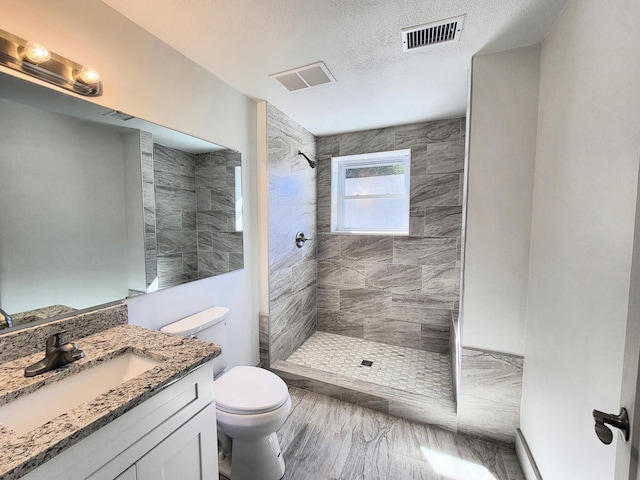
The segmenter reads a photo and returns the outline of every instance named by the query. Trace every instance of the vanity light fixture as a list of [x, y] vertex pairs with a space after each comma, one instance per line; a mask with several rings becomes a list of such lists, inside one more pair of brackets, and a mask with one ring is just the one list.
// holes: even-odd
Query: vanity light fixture
[[28, 41], [24, 48], [24, 58], [29, 62], [36, 65], [49, 61], [51, 59], [51, 55], [48, 49], [42, 45], [34, 42]]
[[11, 69], [37, 78], [80, 95], [89, 96], [100, 96], [102, 92], [102, 85], [98, 72], [92, 67], [87, 65], [83, 66], [50, 51], [43, 45], [22, 39], [0, 29], [0, 64]]

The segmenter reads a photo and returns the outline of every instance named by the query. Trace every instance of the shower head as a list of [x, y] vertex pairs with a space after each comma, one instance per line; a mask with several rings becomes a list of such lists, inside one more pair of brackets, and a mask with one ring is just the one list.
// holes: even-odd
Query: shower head
[[311, 168], [315, 168], [317, 164], [316, 162], [309, 159], [303, 152], [299, 151], [297, 155], [301, 155], [306, 159], [309, 164], [309, 165]]

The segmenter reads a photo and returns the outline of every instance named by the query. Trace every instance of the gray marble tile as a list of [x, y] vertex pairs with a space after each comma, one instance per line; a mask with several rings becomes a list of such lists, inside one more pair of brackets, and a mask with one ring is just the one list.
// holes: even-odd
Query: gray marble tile
[[458, 237], [461, 235], [462, 219], [462, 206], [446, 206], [444, 207], [425, 207], [423, 235], [437, 237], [435, 236]]
[[270, 303], [270, 332], [272, 340], [276, 339], [280, 336], [285, 336], [291, 338], [288, 331], [292, 324], [302, 319], [302, 302], [298, 295], [292, 295], [290, 296], [282, 297], [279, 301]]
[[243, 253], [229, 253], [229, 271], [233, 271], [245, 268], [244, 267], [244, 257]]
[[348, 155], [370, 153], [394, 150], [394, 128], [377, 129], [343, 134], [339, 134], [340, 155]]
[[158, 277], [158, 284], [159, 288], [165, 288], [174, 286], [179, 285], [193, 281], [198, 279], [198, 273], [181, 273], [183, 274], [169, 275], [163, 277], [161, 276]]
[[415, 421], [423, 424], [435, 426], [454, 432], [457, 430], [457, 421], [455, 413], [447, 413], [440, 411], [432, 411], [419, 406], [412, 406], [405, 403], [394, 402], [390, 402], [389, 407], [389, 414], [394, 415], [409, 420]]
[[383, 321], [369, 319], [364, 322], [364, 339], [371, 341], [413, 348], [420, 349], [421, 345], [421, 329], [419, 324], [397, 320], [384, 319]]
[[416, 207], [410, 208], [409, 227], [409, 236], [424, 236], [425, 222], [425, 207]]
[[213, 244], [220, 250], [224, 252], [243, 254], [243, 236], [242, 232], [213, 232], [211, 236]]
[[291, 268], [286, 269], [272, 270], [269, 275], [269, 293], [270, 301], [272, 304], [290, 296], [292, 293], [292, 281]]
[[293, 352], [291, 341], [291, 337], [287, 335], [282, 335], [276, 336], [272, 335], [270, 341], [269, 357], [271, 364], [277, 361], [287, 359]]
[[381, 236], [359, 235], [354, 236], [342, 235], [340, 238], [341, 257], [346, 260], [385, 263], [391, 263], [393, 260], [393, 237], [389, 236]]
[[330, 311], [339, 311], [340, 307], [340, 291], [338, 287], [334, 288], [317, 286], [317, 304], [318, 308]]
[[182, 230], [189, 231], [193, 231], [197, 230], [196, 215], [196, 211], [186, 211], [182, 213]]
[[330, 193], [331, 185], [331, 157], [319, 157], [316, 168], [317, 174], [316, 178], [318, 195], [321, 192], [325, 193]]
[[164, 209], [169, 210], [196, 210], [196, 201], [195, 190], [191, 191], [171, 188], [172, 187], [165, 187], [155, 186], [156, 211]]
[[198, 257], [198, 272], [209, 272], [212, 274], [224, 273], [229, 271], [229, 254], [226, 252], [211, 250], [213, 251], [200, 251]]
[[297, 156], [298, 147], [302, 146], [302, 128], [294, 121], [271, 104], [267, 104], [267, 126], [269, 169], [274, 168], [279, 163], [285, 165], [290, 168], [292, 158]]
[[519, 424], [523, 363], [523, 358], [494, 352], [489, 352], [462, 348], [462, 368], [459, 404], [459, 430], [469, 435], [486, 437], [512, 445], [515, 441], [516, 430]]
[[195, 189], [195, 176], [192, 174], [183, 174], [175, 172], [171, 172], [157, 171], [154, 176], [155, 183], [156, 187], [172, 188], [178, 190], [186, 190], [190, 191]]
[[292, 292], [296, 293], [309, 287], [315, 287], [316, 283], [316, 261], [312, 260], [299, 263], [293, 266], [291, 270]]
[[336, 156], [340, 155], [340, 148], [339, 135], [335, 135], [331, 136], [317, 137], [316, 140], [317, 155], [321, 157], [327, 157]]
[[227, 187], [227, 166], [213, 166], [209, 167], [196, 168], [195, 183], [195, 188], [222, 188]]
[[340, 236], [332, 234], [317, 234], [317, 255], [318, 259], [340, 259]]
[[341, 288], [345, 289], [354, 288], [364, 288], [365, 284], [365, 264], [361, 262], [357, 262], [333, 260], [318, 260], [317, 265], [318, 286], [325, 288]]
[[304, 289], [297, 292], [297, 295], [301, 298], [302, 311], [304, 315], [311, 313], [315, 316], [315, 314], [317, 307], [317, 291], [315, 283]]
[[270, 366], [269, 351], [269, 315], [261, 313], [259, 315], [259, 346], [260, 360], [262, 368], [267, 368]]
[[378, 290], [384, 290], [397, 293], [421, 293], [424, 274], [420, 273], [422, 267], [414, 265], [380, 264], [374, 263], [365, 264], [365, 287], [369, 289]]
[[199, 231], [197, 234], [197, 245], [199, 251], [212, 251], [213, 247], [212, 233], [210, 232]]
[[450, 332], [451, 330], [450, 325], [444, 326], [437, 326], [425, 324], [421, 324], [421, 330], [420, 349], [443, 354], [450, 354]]
[[317, 315], [317, 330], [356, 338], [363, 338], [364, 334], [364, 321], [362, 317], [357, 315], [351, 315], [336, 311], [329, 311], [318, 308]]
[[423, 306], [405, 305], [399, 302], [392, 302], [391, 314], [389, 318], [417, 323], [442, 327], [449, 327], [451, 323], [451, 310], [447, 309], [433, 308], [428, 308]]
[[[454, 476], [459, 479], [492, 478], [496, 480], [523, 480], [512, 448], [503, 447], [438, 428], [363, 408], [321, 395], [291, 387], [290, 391], [293, 405], [292, 411], [278, 434], [283, 451], [308, 441], [307, 428], [319, 428], [312, 433], [318, 442], [313, 444], [314, 453], [309, 450], [307, 455], [297, 457], [297, 473], [314, 471], [313, 477], [298, 477], [290, 472], [284, 476], [289, 479], [310, 478], [377, 480], [384, 478], [408, 480], [419, 479], [442, 479]], [[290, 384], [298, 383], [311, 391], [313, 388], [339, 398], [342, 390], [338, 385], [331, 385], [313, 377], [302, 377], [303, 370], [298, 368], [298, 374], [276, 371]], [[429, 421], [429, 414], [425, 408], [389, 402], [389, 409], [400, 415], [414, 416], [421, 421]], [[320, 460], [313, 458], [315, 454], [325, 457], [328, 446], [324, 443], [340, 444], [340, 451], [331, 456], [336, 461], [324, 471], [314, 470]], [[434, 422], [450, 421], [444, 428], [456, 429], [451, 419], [455, 414], [433, 417]], [[290, 458], [284, 453], [285, 463]], [[301, 465], [309, 460], [310, 466]]]
[[211, 203], [214, 209], [219, 210], [224, 210], [233, 211], [235, 208], [235, 191], [234, 187], [226, 187], [222, 188], [211, 188]]
[[395, 264], [434, 265], [448, 264], [456, 261], [457, 245], [455, 238], [428, 238], [406, 237], [395, 237], [393, 240], [393, 259]]
[[194, 155], [175, 149], [156, 144], [154, 144], [153, 158], [154, 166], [154, 170], [157, 172], [173, 173], [179, 175], [186, 175], [195, 176], [195, 160]]
[[454, 119], [450, 120], [445, 120], [415, 124], [395, 128], [395, 147], [399, 149], [402, 148], [410, 148], [415, 145], [442, 142], [456, 140], [460, 140], [460, 119]]
[[227, 232], [228, 220], [227, 213], [223, 211], [210, 210], [208, 211], [200, 211], [196, 212], [196, 219], [199, 232]]
[[363, 316], [377, 316], [387, 318], [391, 308], [392, 294], [384, 291], [374, 291], [366, 289], [352, 289], [350, 290], [340, 290], [340, 310], [345, 313], [357, 314]]
[[197, 247], [197, 236], [196, 232], [181, 232], [157, 232], [158, 252], [161, 256], [162, 255], [192, 251], [196, 251]]
[[460, 174], [429, 174], [412, 176], [411, 181], [411, 188], [410, 201], [412, 207], [419, 206], [456, 206], [461, 205], [460, 192], [462, 182], [462, 178]]
[[525, 476], [521, 467], [519, 461], [515, 452], [512, 448], [505, 447], [501, 447], [500, 451], [504, 462], [508, 480], [525, 480]]
[[159, 276], [164, 277], [168, 275], [174, 275], [178, 274], [183, 273], [183, 265], [182, 256], [181, 252], [176, 254], [164, 255], [159, 255], [157, 258], [157, 271]]
[[427, 166], [428, 150], [426, 144], [415, 144], [411, 146], [411, 176], [426, 175], [427, 173]]
[[303, 312], [299, 321], [295, 323], [292, 329], [291, 336], [292, 348], [294, 350], [301, 346], [312, 334], [316, 332], [317, 324], [316, 311], [314, 310], [307, 312]]
[[459, 298], [460, 290], [460, 268], [454, 264], [447, 265], [426, 265], [422, 266], [422, 293], [450, 299], [453, 302]]
[[419, 307], [441, 309], [449, 309], [453, 308], [452, 302], [447, 298], [433, 295], [417, 294], [405, 294], [393, 293], [392, 296], [392, 306], [415, 307], [413, 308]]
[[428, 144], [427, 169], [427, 173], [462, 173], [464, 169], [465, 146], [463, 141], [449, 141], [447, 142]]
[[156, 226], [158, 230], [163, 232], [172, 231], [182, 231], [182, 211], [178, 210], [174, 210], [158, 209], [156, 216]]

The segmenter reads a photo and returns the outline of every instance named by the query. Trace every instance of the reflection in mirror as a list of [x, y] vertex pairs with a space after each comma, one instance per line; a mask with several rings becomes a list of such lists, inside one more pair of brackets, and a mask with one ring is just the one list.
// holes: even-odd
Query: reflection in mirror
[[[11, 316], [14, 327], [167, 287], [243, 268], [241, 185], [241, 159], [239, 153], [138, 120], [5, 74], [0, 73], [0, 250], [0, 307]], [[0, 329], [7, 326], [7, 322], [0, 322]]]

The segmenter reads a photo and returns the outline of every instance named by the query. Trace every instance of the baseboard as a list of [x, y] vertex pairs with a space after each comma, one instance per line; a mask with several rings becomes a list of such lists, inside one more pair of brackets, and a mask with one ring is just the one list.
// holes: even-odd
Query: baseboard
[[517, 456], [526, 479], [527, 480], [544, 480], [536, 464], [535, 460], [522, 431], [518, 427], [516, 438], [516, 445], [515, 447]]

